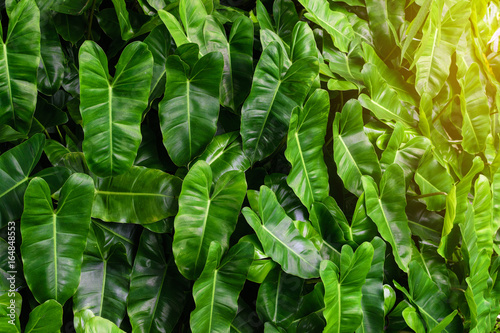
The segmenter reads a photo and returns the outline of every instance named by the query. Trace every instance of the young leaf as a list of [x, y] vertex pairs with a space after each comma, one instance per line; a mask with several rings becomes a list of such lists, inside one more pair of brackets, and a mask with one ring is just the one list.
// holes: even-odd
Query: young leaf
[[83, 129], [85, 136], [83, 143], [83, 151], [90, 169], [95, 174], [102, 177], [121, 175], [133, 165], [141, 140], [140, 124], [142, 117], [142, 113], [147, 107], [153, 69], [153, 58], [145, 43], [139, 42], [133, 42], [125, 48], [116, 66], [115, 78], [111, 78], [108, 71], [108, 63], [105, 53], [95, 42], [87, 41], [81, 46], [79, 53], [81, 102], [80, 109], [83, 121]]
[[53, 300], [48, 300], [35, 308], [30, 312], [29, 319], [24, 332], [28, 333], [39, 332], [59, 332], [62, 327], [63, 323], [63, 308], [57, 301]]

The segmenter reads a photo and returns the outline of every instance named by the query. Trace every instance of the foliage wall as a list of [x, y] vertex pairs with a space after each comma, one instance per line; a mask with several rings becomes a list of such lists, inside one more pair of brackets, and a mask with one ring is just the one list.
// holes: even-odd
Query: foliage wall
[[0, 79], [0, 332], [369, 332], [492, 332], [500, 310], [500, 264], [497, 231], [500, 227], [499, 70], [500, 3], [496, 0], [277, 0], [273, 1], [173, 0], [1, 0]]

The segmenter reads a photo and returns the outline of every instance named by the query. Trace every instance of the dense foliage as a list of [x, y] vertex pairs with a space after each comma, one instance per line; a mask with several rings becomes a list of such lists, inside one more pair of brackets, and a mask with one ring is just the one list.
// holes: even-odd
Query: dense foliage
[[497, 232], [500, 226], [500, 57], [498, 51], [500, 32], [499, 0], [274, 0], [247, 1], [211, 0], [1, 0], [0, 67], [0, 332], [347, 332], [492, 332], [500, 310], [500, 262]]

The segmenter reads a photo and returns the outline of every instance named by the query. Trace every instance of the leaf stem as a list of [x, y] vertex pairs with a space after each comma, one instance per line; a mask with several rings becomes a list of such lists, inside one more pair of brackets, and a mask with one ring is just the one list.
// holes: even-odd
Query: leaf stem
[[442, 195], [447, 196], [447, 193], [445, 192], [435, 192], [431, 193], [419, 195], [412, 196], [412, 198], [418, 199], [423, 198], [435, 196]]
[[96, 0], [93, 0], [92, 6], [91, 8], [91, 12], [89, 18], [88, 27], [88, 31], [87, 38], [88, 40], [92, 40], [92, 24], [94, 13]]

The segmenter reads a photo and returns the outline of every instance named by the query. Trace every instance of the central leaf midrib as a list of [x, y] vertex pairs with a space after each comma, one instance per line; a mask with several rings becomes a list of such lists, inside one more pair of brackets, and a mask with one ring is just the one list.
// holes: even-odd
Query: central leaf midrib
[[217, 279], [218, 269], [215, 269], [214, 273], [213, 282], [212, 293], [210, 309], [209, 324], [209, 326], [207, 332], [211, 332], [212, 324], [213, 320], [213, 316], [215, 299], [215, 295]]
[[54, 212], [53, 215], [53, 237], [54, 243], [53, 241], [54, 261], [54, 277], [55, 291], [54, 295], [56, 300], [59, 301], [57, 296], [58, 292], [58, 276], [57, 247], [57, 216]]
[[158, 193], [138, 192], [117, 192], [111, 191], [95, 190], [96, 194], [99, 194], [109, 196], [115, 195], [118, 196], [145, 196], [162, 197], [166, 197], [173, 198], [173, 196]]
[[196, 267], [198, 266], [198, 262], [203, 244], [204, 238], [205, 236], [206, 226], [209, 214], [211, 200], [210, 197], [207, 201], [206, 210], [205, 208], [205, 213], [203, 221], [201, 238], [200, 240], [196, 258], [194, 264], [195, 262], [195, 274], [196, 272]]
[[[7, 75], [6, 79], [7, 83], [9, 100], [12, 113], [13, 124], [15, 128], [15, 125], [16, 121], [15, 120], [15, 114], [13, 102], [12, 89], [11, 85], [10, 72], [8, 58], [7, 46], [6, 43], [3, 43], [3, 48], [4, 60], [6, 68], [6, 75]], [[2, 38], [1, 35], [0, 38]]]
[[165, 263], [166, 266], [165, 267], [159, 289], [153, 310], [151, 315], [149, 328], [148, 332], [152, 330], [151, 329], [155, 316], [156, 311], [158, 306], [162, 291], [164, 282], [167, 275], [168, 265], [169, 264]]
[[112, 94], [113, 88], [112, 90], [112, 85], [108, 85], [109, 101], [108, 114], [109, 120], [108, 118], [109, 124], [109, 142], [110, 142], [109, 146], [110, 166], [110, 173], [114, 172], [113, 171], [113, 130], [112, 128], [113, 124], [112, 103]]

